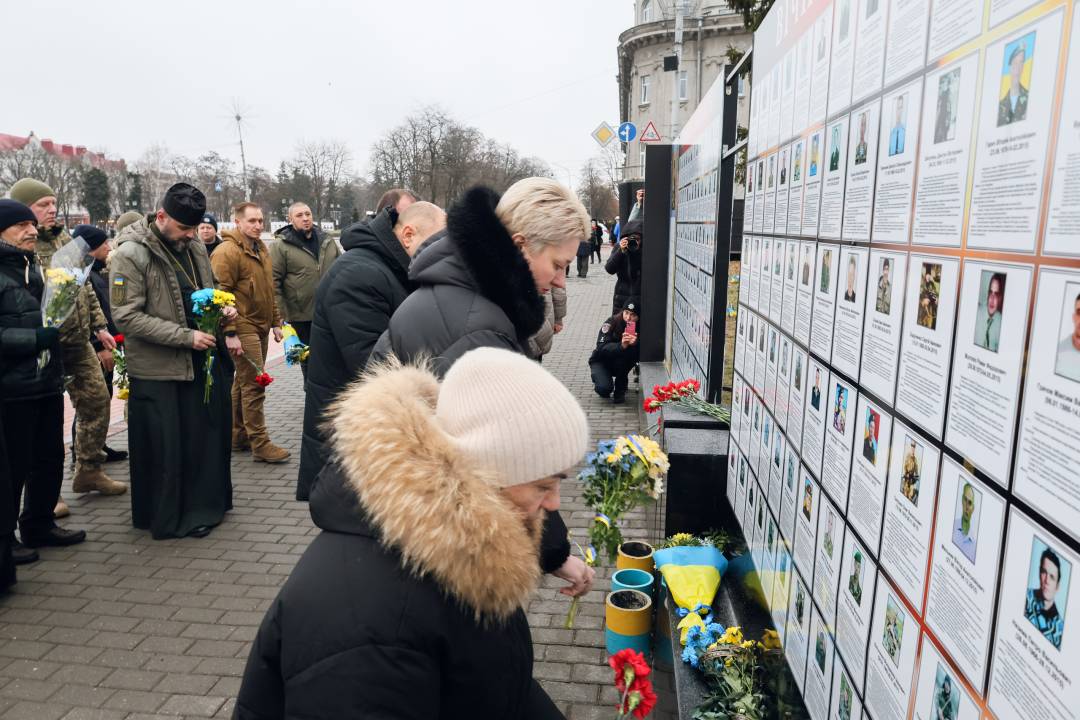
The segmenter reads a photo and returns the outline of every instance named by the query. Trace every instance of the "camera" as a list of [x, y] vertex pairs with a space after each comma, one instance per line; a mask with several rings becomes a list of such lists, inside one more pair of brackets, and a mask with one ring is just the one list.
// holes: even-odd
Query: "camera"
[[626, 238], [627, 242], [627, 248], [623, 251], [637, 251], [641, 246], [641, 237], [634, 235], [636, 236], [630, 236]]

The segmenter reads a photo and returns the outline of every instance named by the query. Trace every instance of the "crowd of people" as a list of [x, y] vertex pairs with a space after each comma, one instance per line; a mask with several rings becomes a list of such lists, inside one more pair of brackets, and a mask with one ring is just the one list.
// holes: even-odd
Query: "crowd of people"
[[[570, 551], [567, 529], [559, 514], [559, 482], [581, 460], [589, 437], [585, 417], [573, 395], [540, 364], [567, 319], [566, 284], [573, 263], [582, 279], [600, 254], [606, 230], [568, 189], [547, 178], [527, 178], [500, 194], [476, 186], [446, 211], [401, 188], [386, 192], [372, 216], [343, 230], [339, 242], [319, 229], [307, 204], [289, 206], [287, 224], [265, 243], [263, 210], [249, 201], [235, 206], [230, 229], [221, 230], [200, 189], [181, 182], [170, 187], [153, 213], [125, 213], [115, 222], [115, 238], [91, 224], [68, 230], [56, 219], [56, 193], [36, 179], [19, 180], [0, 204], [0, 593], [15, 583], [15, 565], [37, 561], [36, 547], [80, 544], [87, 533], [56, 524], [71, 512], [59, 495], [64, 472], [64, 392], [74, 408], [72, 491], [119, 495], [129, 488], [105, 474], [105, 464], [130, 457], [131, 523], [158, 538], [207, 536], [232, 507], [232, 453], [249, 453], [254, 462], [283, 463], [292, 455], [271, 439], [264, 415], [264, 368], [270, 339], [280, 343], [286, 321], [311, 351], [304, 372], [305, 404], [296, 494], [323, 532], [297, 566], [258, 632], [237, 706], [238, 717], [345, 717], [389, 707], [410, 684], [443, 672], [443, 691], [415, 698], [417, 716], [451, 716], [444, 709], [480, 697], [485, 717], [559, 716], [531, 675], [531, 650], [522, 605], [542, 572], [566, 581], [562, 592], [575, 597], [590, 590], [595, 571]], [[617, 276], [612, 317], [602, 325], [589, 366], [597, 394], [623, 403], [637, 355], [642, 223], [633, 216], [621, 229], [616, 217], [605, 271]], [[84, 243], [90, 271], [71, 316], [54, 327], [42, 320], [50, 259], [75, 237]], [[124, 358], [129, 449], [116, 451], [106, 445], [115, 357]], [[381, 601], [371, 606], [347, 589], [354, 583], [383, 587]], [[497, 693], [475, 686], [495, 666], [509, 676]], [[410, 622], [388, 621], [407, 595], [418, 599]], [[399, 657], [388, 670], [371, 655]], [[350, 617], [344, 635], [330, 617]], [[308, 648], [300, 658], [291, 648], [297, 640]], [[483, 663], [471, 679], [459, 671]], [[316, 664], [333, 672], [303, 673]]]

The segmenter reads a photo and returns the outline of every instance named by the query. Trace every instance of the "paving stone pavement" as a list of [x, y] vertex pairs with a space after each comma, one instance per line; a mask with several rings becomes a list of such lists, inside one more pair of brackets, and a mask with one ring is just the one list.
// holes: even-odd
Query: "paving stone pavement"
[[[302, 422], [303, 395], [300, 371], [278, 362], [267, 367], [277, 380], [269, 391], [266, 418], [274, 441], [293, 452], [290, 462], [277, 466], [256, 464], [246, 454], [233, 454], [234, 509], [207, 538], [153, 541], [148, 533], [130, 527], [130, 497], [74, 496], [70, 491], [70, 468], [63, 491], [73, 513], [62, 525], [87, 529], [88, 540], [78, 547], [42, 549], [40, 562], [20, 568], [14, 592], [0, 601], [0, 716], [6, 720], [134, 720], [230, 717], [249, 648], [263, 613], [317, 530], [312, 524], [305, 504], [293, 500]], [[613, 718], [616, 698], [603, 647], [603, 603], [611, 569], [600, 566], [596, 587], [583, 601], [574, 630], [562, 628], [569, 601], [558, 593], [559, 581], [547, 576], [528, 610], [535, 648], [535, 674], [570, 720]], [[614, 280], [594, 264], [587, 279], [568, 279], [569, 316], [544, 364], [569, 386], [585, 407], [595, 440], [640, 429], [634, 382], [626, 405], [617, 406], [593, 394], [586, 365], [598, 328], [609, 312]], [[563, 485], [563, 515], [574, 536], [583, 540], [589, 519], [575, 479]], [[670, 676], [657, 672], [656, 683], [661, 699], [655, 718], [673, 718]], [[627, 537], [649, 539], [643, 512], [624, 523]], [[127, 481], [127, 462], [107, 466], [114, 478]], [[126, 448], [126, 431], [121, 423], [109, 444]]]

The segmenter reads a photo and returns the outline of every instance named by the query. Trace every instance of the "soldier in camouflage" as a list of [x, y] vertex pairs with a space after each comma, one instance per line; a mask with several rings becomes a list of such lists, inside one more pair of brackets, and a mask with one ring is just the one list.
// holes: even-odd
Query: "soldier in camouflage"
[[[73, 447], [77, 461], [72, 490], [77, 493], [96, 491], [105, 495], [117, 495], [126, 492], [127, 485], [109, 478], [104, 472], [102, 466], [106, 460], [105, 443], [109, 420], [109, 394], [102, 372], [102, 363], [89, 341], [93, 335], [110, 354], [116, 344], [107, 329], [107, 322], [91, 286], [86, 283], [79, 295], [74, 312], [60, 327], [62, 357], [65, 376], [71, 378], [65, 386], [77, 416], [77, 421]], [[25, 177], [10, 188], [10, 197], [29, 206], [37, 218], [39, 231], [35, 253], [43, 270], [50, 266], [53, 254], [71, 240], [65, 228], [56, 222], [56, 194], [47, 184]], [[63, 517], [70, 512], [62, 499], [57, 503], [56, 516]]]

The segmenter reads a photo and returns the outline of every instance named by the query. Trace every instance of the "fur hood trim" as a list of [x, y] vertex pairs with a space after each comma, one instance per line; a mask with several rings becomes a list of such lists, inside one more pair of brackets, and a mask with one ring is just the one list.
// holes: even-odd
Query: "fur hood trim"
[[476, 621], [506, 619], [524, 605], [540, 577], [538, 550], [541, 531], [539, 522], [527, 525], [490, 480], [490, 472], [467, 460], [436, 421], [435, 409], [439, 392], [439, 381], [428, 369], [391, 362], [370, 371], [344, 391], [330, 409], [329, 420], [332, 442], [347, 485], [354, 493], [384, 546], [400, 553], [404, 566], [418, 577], [430, 576], [448, 595], [473, 611]]
[[478, 186], [467, 191], [460, 201], [449, 210], [447, 217], [447, 231], [460, 247], [462, 256], [482, 295], [498, 305], [512, 322], [520, 339], [531, 337], [544, 324], [544, 302], [522, 252], [514, 243], [512, 237], [495, 213], [500, 196], [489, 188]]

